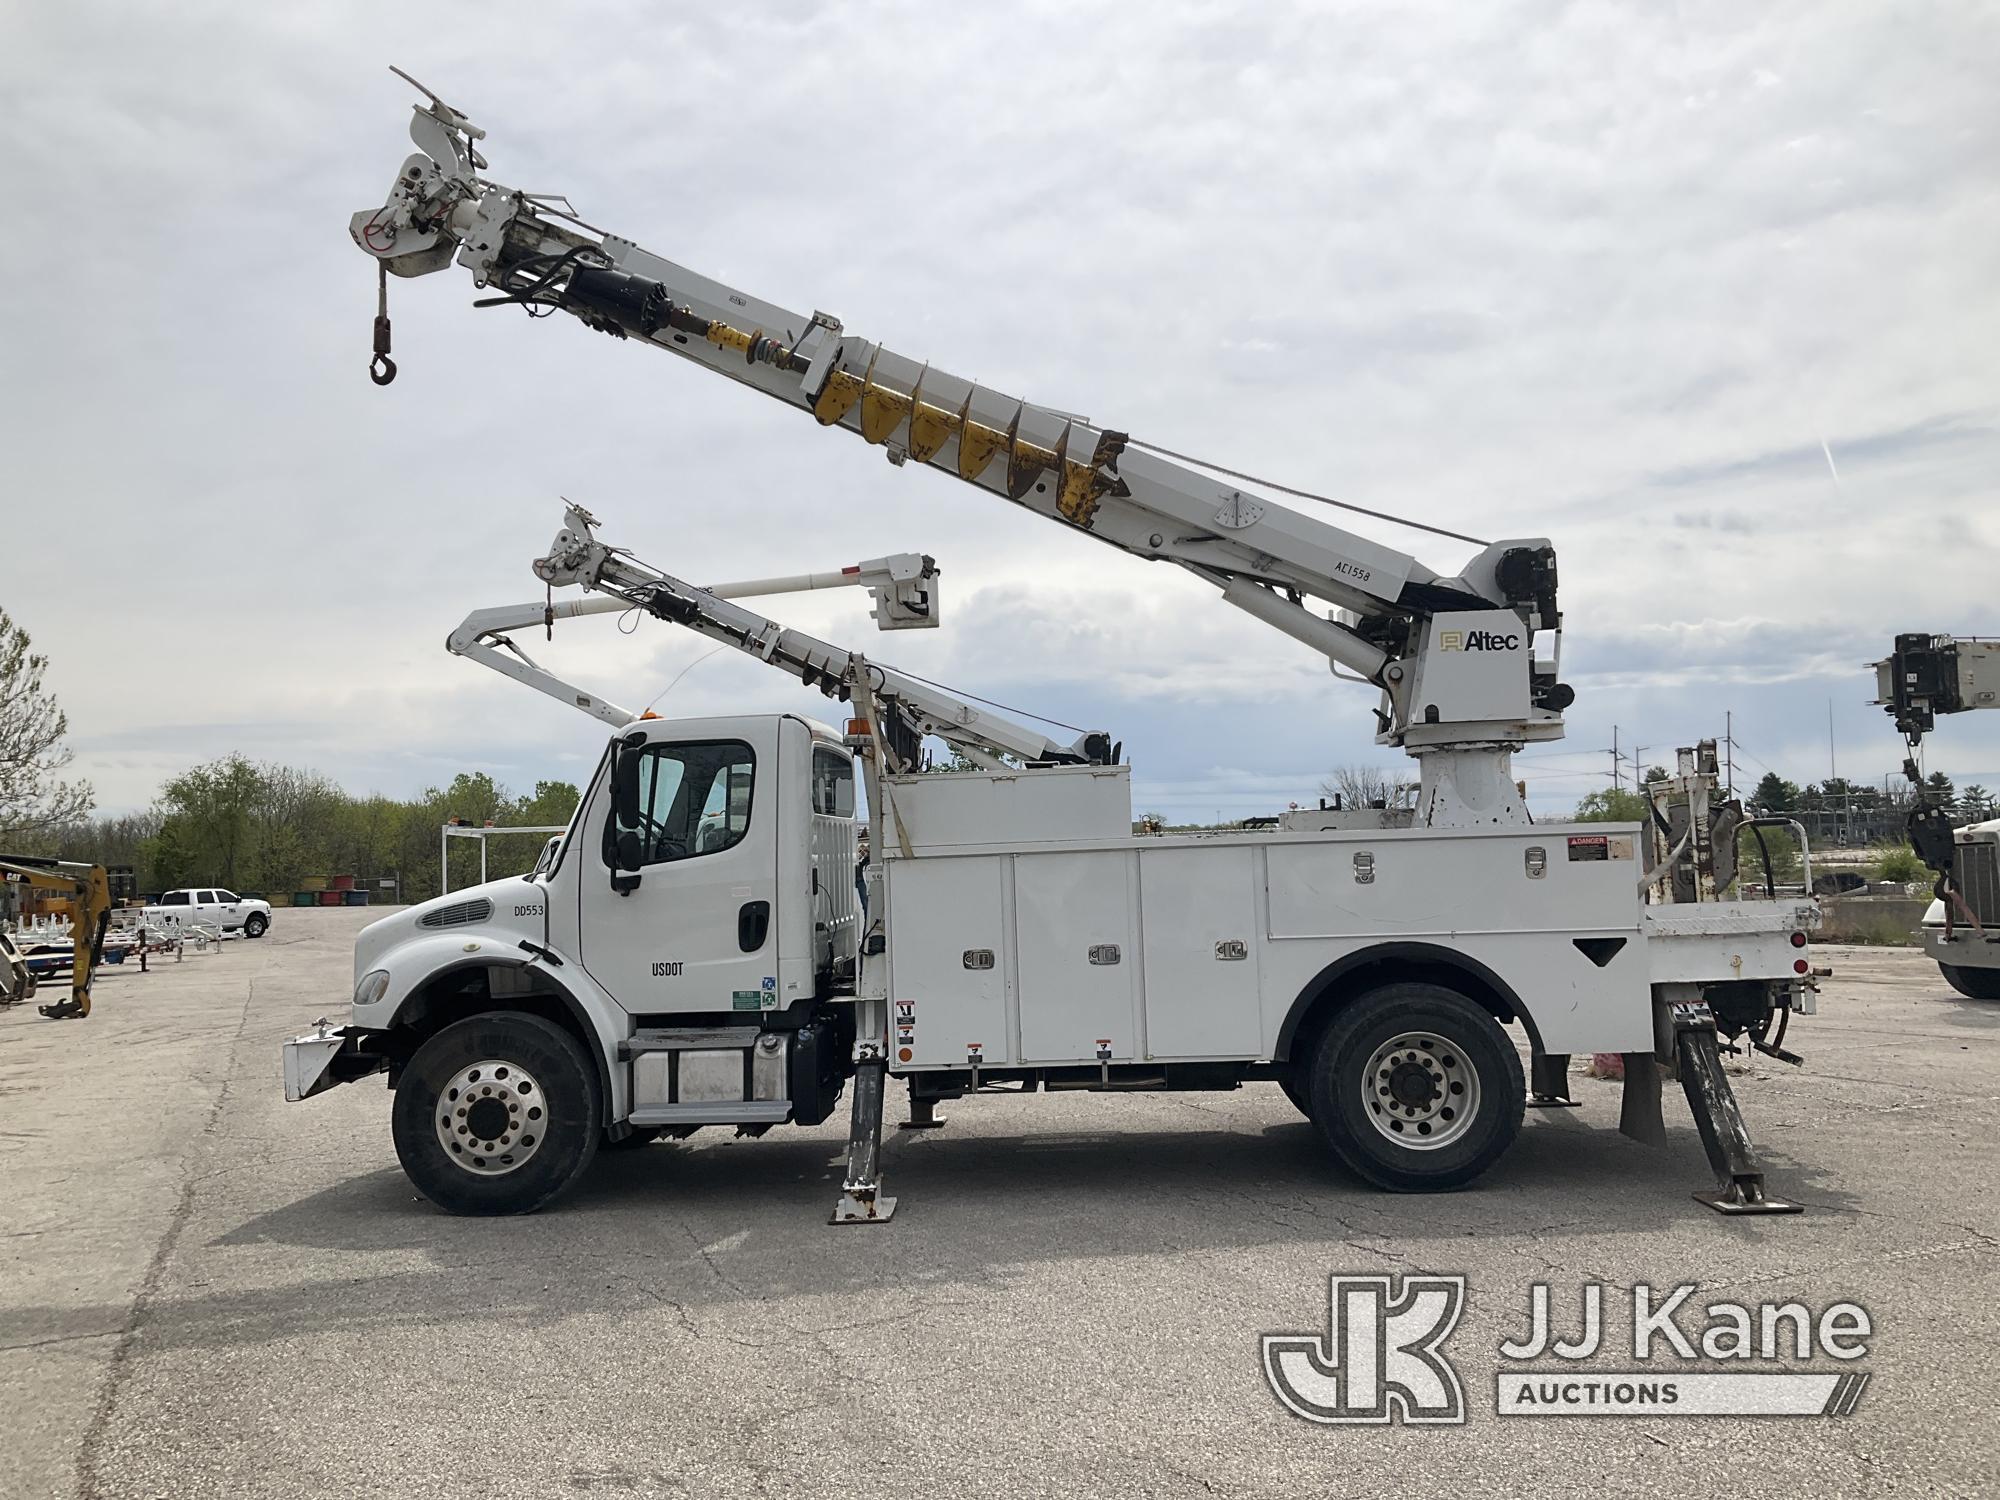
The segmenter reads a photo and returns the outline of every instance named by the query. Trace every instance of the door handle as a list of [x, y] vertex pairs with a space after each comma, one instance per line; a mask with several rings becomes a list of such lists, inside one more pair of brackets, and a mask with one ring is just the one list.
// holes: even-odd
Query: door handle
[[744, 903], [739, 910], [738, 927], [738, 940], [740, 950], [745, 953], [755, 953], [764, 946], [768, 933], [771, 905], [767, 899]]

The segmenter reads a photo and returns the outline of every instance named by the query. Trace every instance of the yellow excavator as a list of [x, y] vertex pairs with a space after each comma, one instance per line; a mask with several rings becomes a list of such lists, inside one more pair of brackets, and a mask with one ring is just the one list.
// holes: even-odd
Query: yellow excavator
[[[85, 1018], [90, 1014], [92, 983], [101, 960], [114, 903], [106, 867], [42, 857], [0, 853], [0, 876], [11, 877], [35, 889], [69, 896], [73, 951], [70, 998], [37, 1007], [42, 1015], [52, 1019]], [[10, 951], [5, 957], [6, 974], [0, 974], [0, 1003], [9, 1003], [33, 993], [33, 982], [24, 963]]]

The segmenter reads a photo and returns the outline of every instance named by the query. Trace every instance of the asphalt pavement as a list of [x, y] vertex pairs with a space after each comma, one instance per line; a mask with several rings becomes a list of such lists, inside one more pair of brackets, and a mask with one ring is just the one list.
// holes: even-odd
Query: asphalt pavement
[[[352, 935], [370, 912], [282, 911], [270, 936], [140, 973], [108, 969], [88, 1021], [52, 1023], [20, 1007], [0, 1019], [0, 1497], [956, 1495], [1992, 1494], [2000, 1457], [1987, 1365], [2000, 1341], [1999, 1007], [1958, 998], [1913, 951], [1833, 948], [1819, 1015], [1792, 1024], [1803, 1071], [1758, 1058], [1732, 1075], [1776, 1192], [1807, 1204], [1801, 1217], [1725, 1219], [1690, 1200], [1710, 1179], [1682, 1100], [1668, 1093], [1669, 1144], [1649, 1149], [1617, 1135], [1617, 1086], [1578, 1076], [1581, 1110], [1534, 1113], [1512, 1153], [1473, 1190], [1425, 1199], [1377, 1194], [1339, 1171], [1275, 1085], [1218, 1094], [983, 1098], [947, 1107], [948, 1128], [889, 1140], [885, 1173], [901, 1209], [888, 1226], [834, 1229], [824, 1222], [839, 1188], [845, 1111], [823, 1127], [739, 1141], [720, 1131], [599, 1159], [571, 1197], [526, 1220], [453, 1220], [420, 1200], [396, 1166], [379, 1078], [294, 1106], [283, 1101], [277, 1043], [345, 1005]], [[1631, 1368], [1628, 1287], [1699, 1283], [1681, 1323], [1699, 1331], [1707, 1302], [1861, 1303], [1874, 1322], [1864, 1359], [1807, 1366], [1872, 1376], [1847, 1417], [1705, 1418], [1676, 1413], [1520, 1418], [1494, 1414], [1499, 1343], [1524, 1331], [1531, 1285], [1550, 1283], [1559, 1321], [1573, 1321], [1587, 1280], [1607, 1285], [1604, 1369]], [[1261, 1369], [1260, 1334], [1327, 1330], [1329, 1276], [1419, 1272], [1467, 1277], [1467, 1307], [1447, 1346], [1468, 1396], [1464, 1426], [1315, 1425], [1281, 1407]]]

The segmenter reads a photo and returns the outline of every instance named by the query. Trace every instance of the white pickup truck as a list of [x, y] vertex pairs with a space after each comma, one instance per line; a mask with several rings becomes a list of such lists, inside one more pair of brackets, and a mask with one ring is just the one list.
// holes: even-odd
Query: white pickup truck
[[261, 899], [243, 898], [224, 888], [184, 888], [166, 892], [145, 910], [146, 921], [156, 925], [184, 925], [199, 923], [215, 926], [225, 933], [238, 932], [248, 938], [260, 938], [268, 931], [271, 919], [271, 904]]

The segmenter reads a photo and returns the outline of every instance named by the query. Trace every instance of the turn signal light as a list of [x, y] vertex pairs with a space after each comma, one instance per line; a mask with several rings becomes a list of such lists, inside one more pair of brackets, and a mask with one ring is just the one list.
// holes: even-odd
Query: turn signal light
[[867, 737], [869, 733], [868, 721], [864, 718], [851, 718], [847, 721], [845, 733], [849, 737]]

